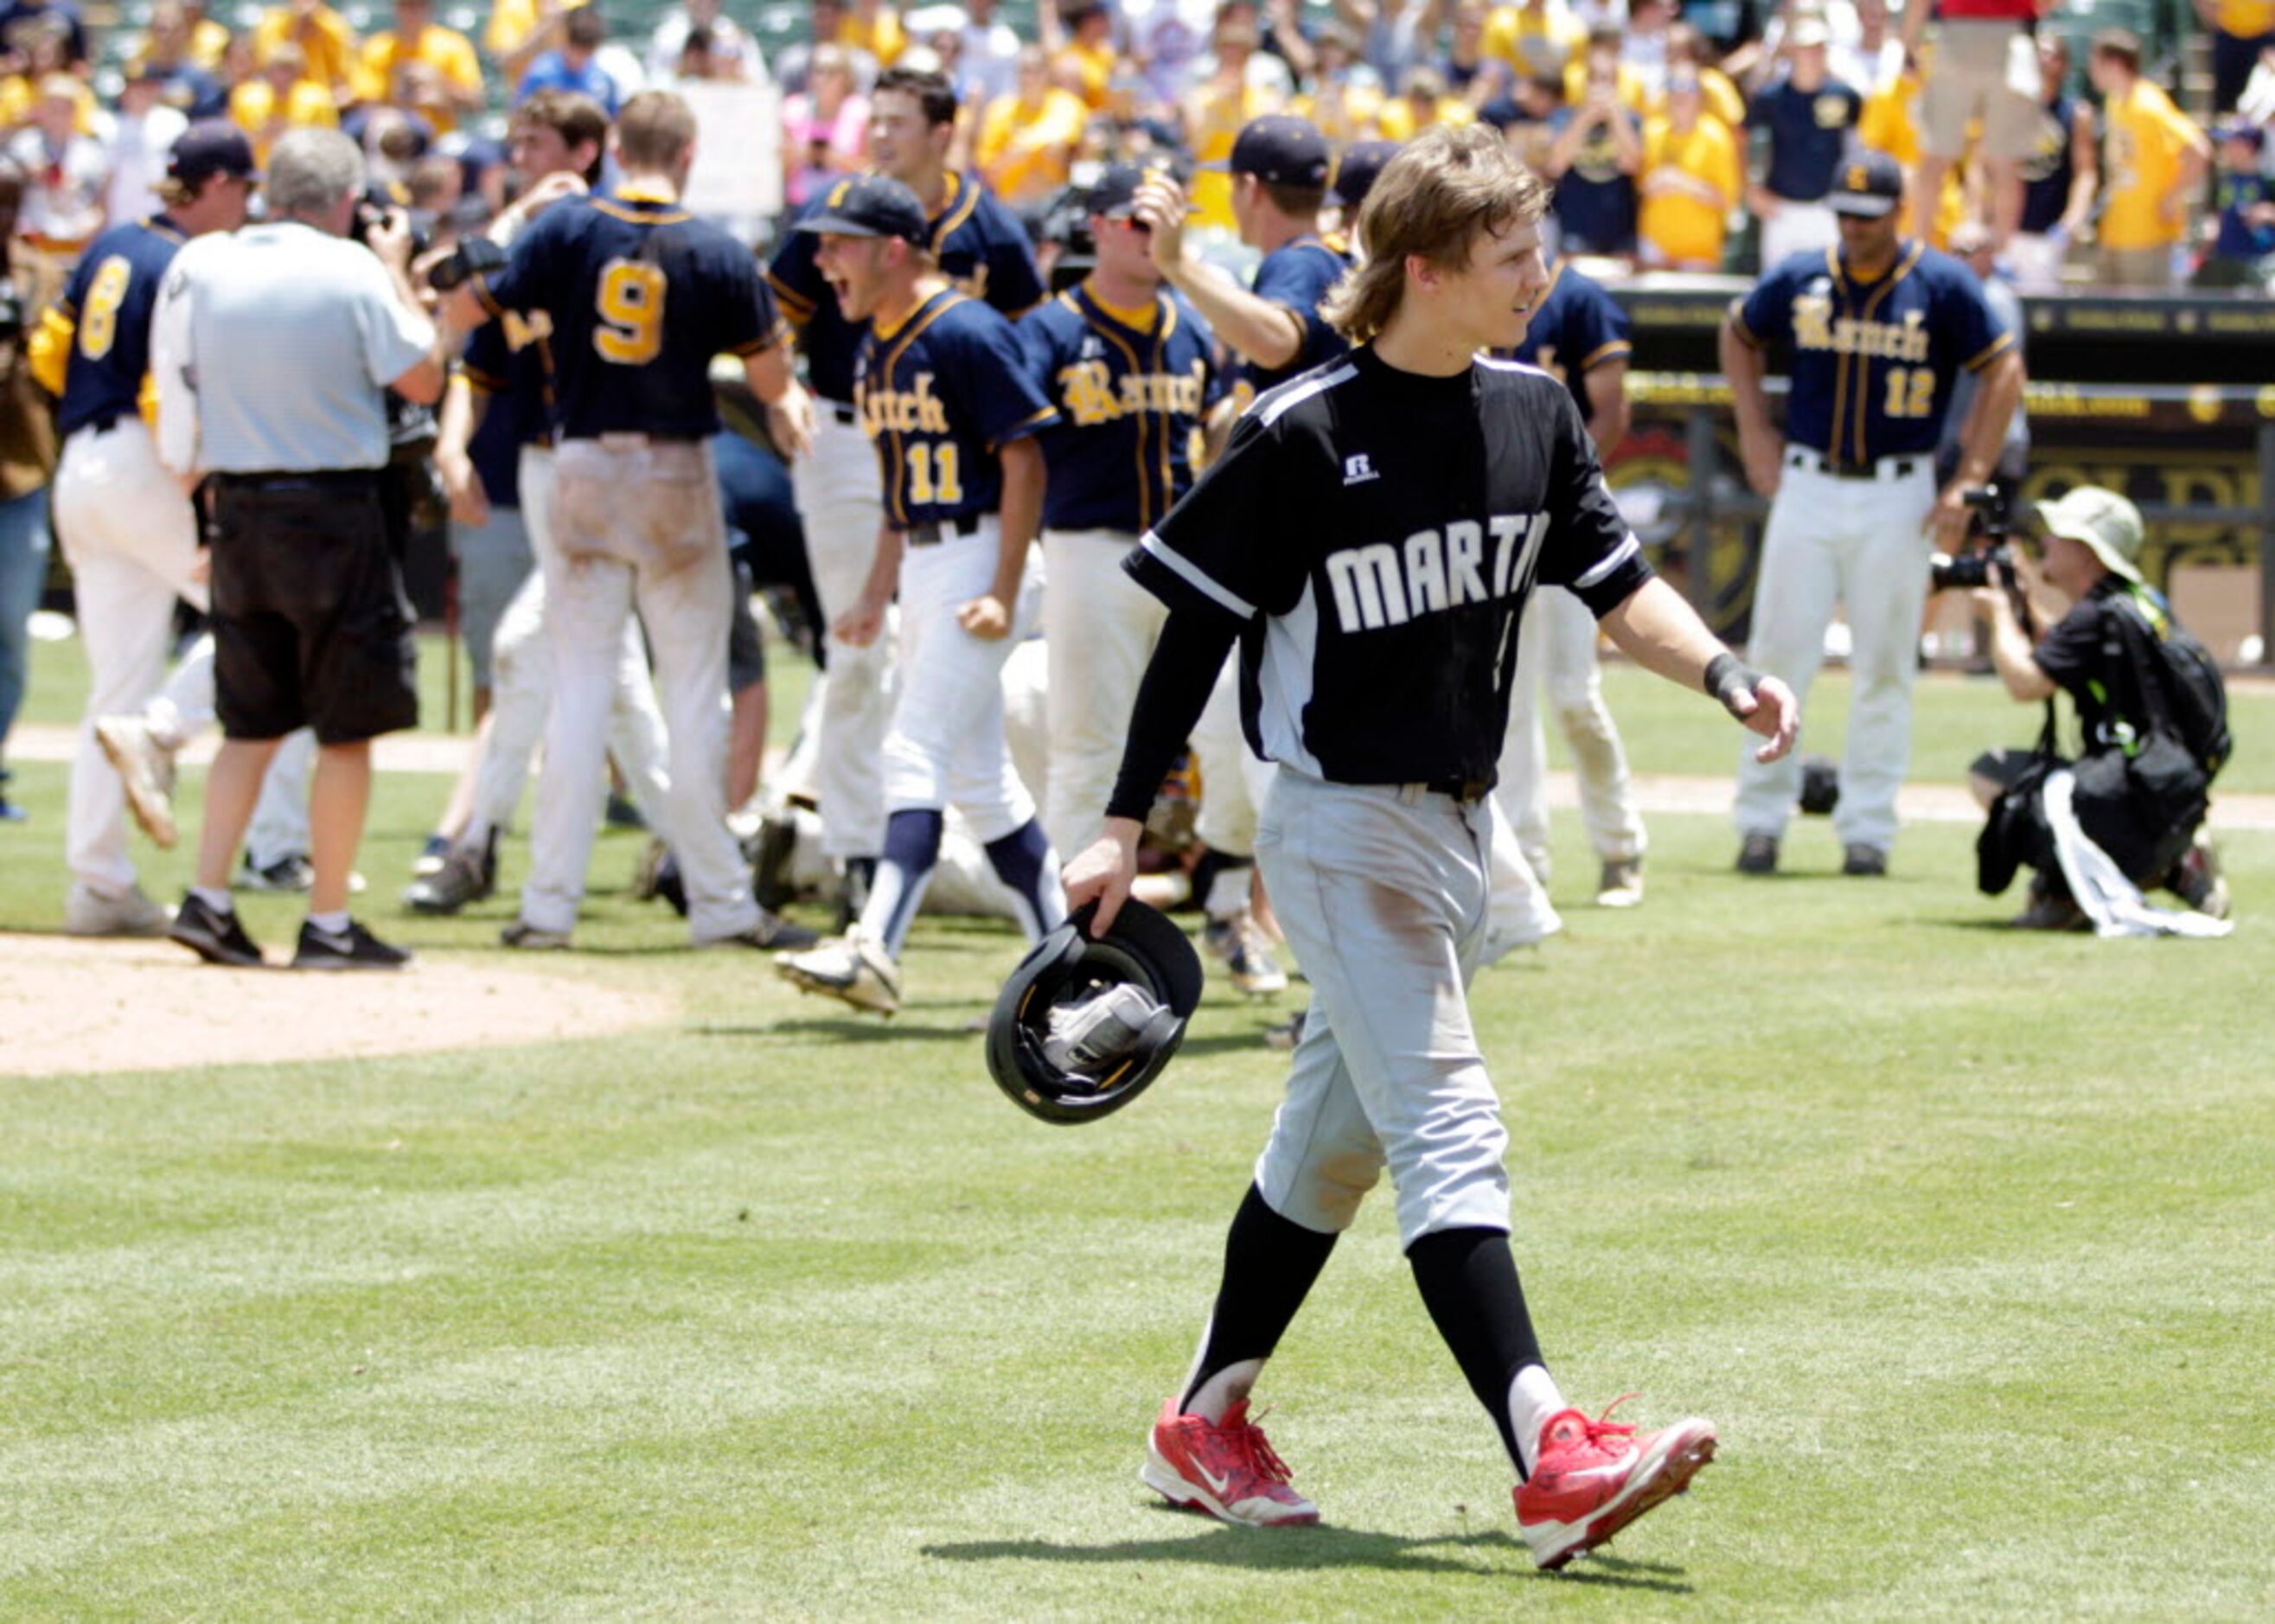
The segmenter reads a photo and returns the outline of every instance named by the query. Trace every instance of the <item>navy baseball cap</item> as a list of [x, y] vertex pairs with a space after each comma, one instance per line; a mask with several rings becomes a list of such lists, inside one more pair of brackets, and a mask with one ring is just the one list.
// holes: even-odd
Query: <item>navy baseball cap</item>
[[1166, 162], [1137, 163], [1124, 162], [1107, 165], [1085, 196], [1086, 210], [1109, 219], [1127, 219], [1132, 215], [1136, 191], [1147, 180], [1160, 178], [1177, 178], [1177, 166]]
[[216, 173], [249, 180], [261, 178], [249, 140], [236, 125], [223, 119], [206, 119], [190, 125], [178, 139], [171, 150], [167, 172], [169, 178], [193, 186]]
[[905, 184], [883, 175], [865, 175], [836, 183], [826, 195], [820, 210], [799, 221], [795, 229], [808, 233], [876, 238], [899, 238], [922, 247], [929, 242], [930, 225], [917, 195]]
[[1882, 218], [1896, 209], [1903, 193], [1903, 178], [1900, 166], [1891, 155], [1878, 152], [1866, 152], [1841, 163], [1827, 203], [1836, 214], [1863, 218]]
[[1344, 206], [1347, 216], [1361, 205], [1384, 167], [1401, 151], [1399, 142], [1378, 140], [1353, 143], [1343, 154], [1334, 173], [1334, 180], [1326, 200]]
[[1308, 120], [1291, 115], [1269, 115], [1251, 121], [1239, 132], [1228, 159], [1198, 164], [1199, 170], [1253, 175], [1269, 184], [1325, 189], [1331, 162], [1327, 143], [1319, 129]]

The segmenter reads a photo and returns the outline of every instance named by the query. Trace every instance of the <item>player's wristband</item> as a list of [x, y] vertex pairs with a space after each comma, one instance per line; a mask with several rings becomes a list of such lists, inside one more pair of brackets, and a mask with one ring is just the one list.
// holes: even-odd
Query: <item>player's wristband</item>
[[1705, 691], [1722, 704], [1731, 714], [1742, 720], [1742, 714], [1735, 707], [1734, 695], [1741, 691], [1757, 693], [1762, 679], [1762, 674], [1744, 665], [1733, 653], [1724, 651], [1710, 661], [1704, 672], [1703, 685]]

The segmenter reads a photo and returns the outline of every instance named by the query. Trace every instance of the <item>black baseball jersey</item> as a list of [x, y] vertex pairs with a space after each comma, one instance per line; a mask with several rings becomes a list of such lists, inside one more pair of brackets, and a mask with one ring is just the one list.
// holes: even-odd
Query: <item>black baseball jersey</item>
[[1614, 504], [1569, 393], [1546, 372], [1515, 362], [1479, 358], [1464, 374], [1434, 378], [1394, 370], [1366, 347], [1261, 397], [1238, 422], [1224, 457], [1130, 556], [1125, 569], [1174, 610], [1229, 615], [1241, 623], [1242, 712], [1250, 744], [1260, 755], [1334, 782], [1492, 782], [1504, 742], [1522, 608], [1537, 582], [1570, 587], [1600, 616], [1639, 588], [1651, 570]]
[[186, 239], [179, 228], [163, 215], [112, 227], [96, 238], [79, 259], [59, 304], [63, 315], [74, 324], [57, 415], [57, 432], [65, 436], [89, 424], [100, 425], [135, 416], [149, 366], [150, 335], [157, 296], [168, 266]]
[[1032, 434], [1055, 419], [1056, 412], [1031, 379], [1019, 340], [1009, 321], [989, 306], [949, 288], [926, 300], [893, 329], [867, 331], [856, 365], [855, 408], [879, 455], [888, 523], [896, 529], [979, 517], [1000, 510], [1001, 483], [997, 451], [1001, 445]]
[[[932, 219], [929, 242], [943, 275], [1007, 316], [1017, 317], [1042, 300], [1046, 292], [1026, 233], [1016, 216], [974, 177], [950, 172], [941, 212]], [[785, 313], [797, 328], [812, 393], [828, 401], [846, 404], [853, 399], [854, 364], [869, 323], [847, 321], [816, 261], [819, 238], [813, 233], [787, 229], [768, 269], [767, 279]], [[817, 194], [804, 213], [820, 213], [836, 203], [840, 186], [834, 185]]]
[[1840, 468], [1864, 468], [1890, 455], [1934, 453], [1958, 369], [1980, 371], [2015, 342], [1989, 306], [1978, 279], [1966, 263], [1922, 244], [1904, 243], [1893, 268], [1868, 283], [1851, 278], [1840, 247], [1797, 253], [1767, 272], [1734, 313], [1735, 333], [1750, 345], [1789, 347], [1791, 356], [1785, 435], [1791, 443], [1816, 450]]
[[1165, 288], [1154, 300], [1150, 327], [1140, 329], [1100, 303], [1086, 284], [1066, 291], [1024, 317], [1018, 325], [1035, 383], [1058, 411], [1058, 419], [1039, 436], [1049, 466], [1044, 523], [1059, 530], [1101, 529], [1138, 534], [1161, 518], [1192, 483], [1192, 438], [1200, 432], [1203, 415], [1222, 393], [1210, 329], [1182, 297]]
[[1594, 410], [1586, 390], [1585, 374], [1612, 360], [1627, 359], [1631, 353], [1630, 325], [1625, 313], [1600, 285], [1563, 261], [1556, 265], [1549, 291], [1532, 313], [1524, 341], [1514, 351], [1514, 359], [1538, 366], [1566, 381], [1584, 422]]
[[720, 229], [669, 201], [621, 193], [614, 198], [568, 198], [551, 206], [517, 241], [507, 266], [474, 284], [482, 303], [493, 314], [543, 313], [549, 320], [560, 431], [565, 439], [631, 431], [672, 438], [707, 438], [722, 428], [707, 375], [715, 354], [753, 355], [789, 337], [751, 252]]
[[1303, 339], [1296, 355], [1286, 366], [1266, 370], [1243, 359], [1235, 369], [1236, 397], [1244, 408], [1256, 397], [1347, 352], [1347, 341], [1319, 315], [1320, 304], [1349, 268], [1347, 258], [1315, 235], [1295, 239], [1267, 254], [1258, 267], [1251, 288], [1257, 297], [1285, 307], [1297, 317], [1303, 328]]

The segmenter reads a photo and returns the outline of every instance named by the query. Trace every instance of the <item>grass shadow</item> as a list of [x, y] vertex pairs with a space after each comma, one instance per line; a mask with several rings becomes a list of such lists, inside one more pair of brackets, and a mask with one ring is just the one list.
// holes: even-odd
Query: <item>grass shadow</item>
[[[1168, 1561], [1256, 1570], [1314, 1571], [1360, 1567], [1392, 1572], [1468, 1575], [1496, 1582], [1521, 1578], [1688, 1596], [1694, 1589], [1676, 1577], [1682, 1570], [1661, 1564], [1635, 1563], [1602, 1556], [1589, 1559], [1588, 1566], [1546, 1573], [1529, 1568], [1515, 1572], [1431, 1552], [1431, 1546], [1485, 1552], [1518, 1552], [1518, 1543], [1503, 1531], [1435, 1535], [1412, 1538], [1323, 1526], [1314, 1530], [1219, 1529], [1183, 1538], [1131, 1539], [1091, 1545], [1033, 1539], [985, 1541], [923, 1546], [924, 1556], [958, 1562], [1039, 1561], [1075, 1564], [1148, 1564]], [[1153, 1508], [1161, 1515], [1185, 1518], [1190, 1514], [1165, 1506]]]

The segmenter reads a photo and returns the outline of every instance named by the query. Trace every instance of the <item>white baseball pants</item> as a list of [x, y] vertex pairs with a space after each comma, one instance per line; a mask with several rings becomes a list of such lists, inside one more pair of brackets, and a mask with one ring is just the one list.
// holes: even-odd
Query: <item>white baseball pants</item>
[[732, 585], [716, 480], [707, 443], [615, 435], [569, 442], [558, 448], [551, 534], [540, 551], [553, 658], [554, 702], [533, 830], [532, 877], [523, 895], [522, 918], [539, 929], [565, 933], [573, 927], [603, 797], [606, 724], [629, 616], [636, 610], [650, 632], [669, 735], [670, 782], [660, 831], [676, 853], [688, 895], [691, 936], [699, 942], [731, 936], [759, 923], [748, 865], [725, 823], [726, 648]]
[[956, 808], [979, 843], [988, 844], [1014, 832], [1035, 815], [1034, 804], [1013, 767], [1007, 742], [1003, 670], [1010, 656], [1037, 622], [1044, 593], [1042, 558], [1031, 548], [1010, 636], [992, 641], [972, 637], [956, 622], [956, 609], [992, 588], [999, 550], [999, 524], [991, 516], [970, 536], [949, 534], [935, 544], [905, 548], [899, 575], [898, 698], [882, 749], [886, 811]]
[[1617, 729], [1603, 699], [1596, 618], [1579, 598], [1561, 587], [1543, 586], [1528, 601], [1520, 631], [1509, 724], [1495, 792], [1533, 871], [1545, 882], [1549, 872], [1546, 748], [1539, 701], [1543, 687], [1573, 755], [1584, 820], [1592, 848], [1603, 861], [1631, 860], [1643, 856], [1646, 838]]
[[[1924, 529], [1938, 492], [1929, 457], [1918, 456], [1909, 475], [1873, 480], [1840, 479], [1799, 464], [1808, 454], [1788, 451], [1769, 517], [1753, 602], [1749, 661], [1758, 669], [1785, 680], [1803, 703], [1819, 664], [1836, 601], [1844, 605], [1852, 635], [1850, 709], [1833, 825], [1841, 842], [1890, 849], [1897, 830], [1896, 798], [1908, 764], [1911, 696], [1932, 548]], [[1750, 738], [1740, 751], [1735, 821], [1741, 834], [1780, 835], [1796, 804], [1802, 772], [1799, 750], [1768, 766], [1756, 761]]]
[[1190, 741], [1201, 777], [1201, 803], [1195, 823], [1198, 837], [1212, 850], [1238, 857], [1251, 857], [1258, 848], [1259, 812], [1276, 773], [1276, 764], [1258, 759], [1251, 749], [1243, 726], [1239, 694], [1239, 653], [1236, 648], [1228, 658]]
[[1335, 785], [1285, 769], [1275, 774], [1259, 821], [1258, 855], [1277, 917], [1315, 993], [1270, 1139], [1256, 1165], [1255, 1183], [1274, 1211], [1306, 1227], [1330, 1233], [1346, 1229], [1386, 1166], [1394, 1182], [1402, 1245], [1449, 1227], [1508, 1230], [1507, 1133], [1469, 1014], [1465, 992], [1485, 945], [1491, 801], [1467, 804], [1414, 787]]
[[1041, 615], [1048, 656], [1047, 699], [1050, 761], [1044, 823], [1054, 849], [1068, 858], [1087, 848], [1098, 837], [1120, 761], [1138, 690], [1168, 614], [1166, 604], [1129, 578], [1122, 567], [1138, 537], [1127, 532], [1046, 531], [1042, 545], [1050, 582]]
[[809, 563], [823, 616], [828, 666], [820, 699], [812, 788], [825, 826], [825, 849], [833, 858], [873, 857], [882, 850], [886, 812], [881, 751], [894, 710], [893, 668], [896, 641], [891, 626], [865, 650], [841, 644], [828, 627], [858, 600], [873, 561], [883, 515], [877, 451], [857, 424], [838, 421], [829, 403], [820, 401], [812, 454], [790, 465], [794, 493], [804, 523]]
[[[525, 788], [533, 755], [546, 729], [552, 698], [552, 655], [546, 634], [544, 574], [534, 568], [512, 596], [499, 620], [493, 640], [493, 707], [488, 737], [476, 771], [473, 805], [466, 835], [476, 840], [510, 827]], [[619, 645], [608, 711], [606, 746], [622, 771], [630, 794], [652, 827], [662, 828], [670, 782], [666, 765], [668, 733], [652, 687], [639, 626], [627, 616]], [[518, 475], [523, 525], [535, 551], [550, 543], [556, 473], [552, 449], [533, 445], [522, 449]]]

